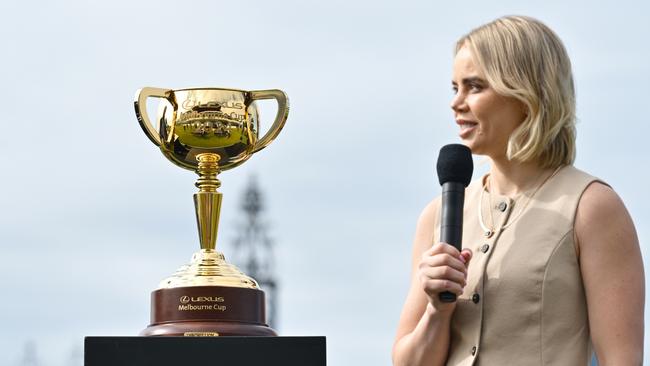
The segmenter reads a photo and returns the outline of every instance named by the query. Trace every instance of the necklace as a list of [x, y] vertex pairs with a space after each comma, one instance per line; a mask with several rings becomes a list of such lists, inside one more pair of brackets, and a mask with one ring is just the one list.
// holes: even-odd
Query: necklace
[[[488, 189], [488, 199], [490, 206], [489, 210], [490, 212], [490, 227], [487, 227], [484, 222], [482, 212], [482, 205], [484, 193], [486, 190], [487, 183], [482, 188], [479, 200], [478, 211], [478, 215], [479, 223], [484, 232], [485, 238], [491, 238], [495, 233], [496, 228], [495, 227], [491, 204], [492, 206], [491, 194]], [[515, 217], [506, 224], [500, 227], [498, 231], [502, 231], [514, 223], [522, 214], [525, 210], [532, 199], [545, 183], [557, 174], [562, 167], [561, 165], [550, 175], [541, 182], [535, 189], [530, 196], [528, 196], [524, 204]]]

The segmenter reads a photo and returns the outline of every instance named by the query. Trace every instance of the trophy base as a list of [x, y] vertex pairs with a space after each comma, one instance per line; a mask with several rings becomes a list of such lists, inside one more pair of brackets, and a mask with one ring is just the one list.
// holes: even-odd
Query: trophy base
[[274, 336], [278, 334], [266, 324], [264, 292], [258, 289], [220, 286], [192, 286], [188, 287], [164, 288], [151, 292], [151, 324], [139, 334], [145, 336]]
[[140, 334], [142, 336], [190, 336], [201, 337], [224, 336], [277, 336], [276, 332], [268, 326], [263, 325], [230, 322], [208, 321], [188, 321], [186, 322], [180, 322], [152, 325], [143, 330]]

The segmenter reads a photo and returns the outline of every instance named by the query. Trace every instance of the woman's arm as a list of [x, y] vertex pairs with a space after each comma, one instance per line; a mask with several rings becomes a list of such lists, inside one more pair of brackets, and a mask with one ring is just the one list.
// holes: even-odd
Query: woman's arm
[[447, 357], [451, 316], [455, 307], [455, 303], [439, 303], [438, 294], [443, 291], [450, 291], [460, 295], [465, 284], [466, 268], [464, 262], [468, 262], [471, 257], [471, 252], [463, 250], [463, 256], [452, 246], [440, 243], [432, 246], [434, 226], [436, 221], [438, 204], [434, 201], [426, 207], [419, 218], [413, 248], [411, 286], [401, 314], [393, 350], [393, 365], [398, 366], [407, 366], [425, 365], [429, 366], [444, 365]]
[[644, 313], [644, 269], [637, 236], [633, 223], [622, 201], [610, 187], [600, 183], [593, 183], [585, 191], [579, 203], [575, 221], [575, 236], [587, 301], [591, 337], [600, 366], [618, 365], [642, 365], [643, 359]]

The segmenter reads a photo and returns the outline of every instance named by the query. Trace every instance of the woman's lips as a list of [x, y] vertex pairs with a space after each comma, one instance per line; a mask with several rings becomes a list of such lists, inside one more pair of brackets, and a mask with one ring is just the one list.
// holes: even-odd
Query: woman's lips
[[470, 121], [460, 120], [458, 120], [457, 123], [460, 127], [460, 131], [459, 136], [462, 138], [466, 138], [473, 133], [476, 128], [478, 125], [478, 123]]

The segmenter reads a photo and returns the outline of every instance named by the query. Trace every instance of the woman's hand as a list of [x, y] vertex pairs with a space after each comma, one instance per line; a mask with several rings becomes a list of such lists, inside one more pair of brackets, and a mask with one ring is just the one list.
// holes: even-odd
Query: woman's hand
[[468, 250], [459, 251], [452, 246], [442, 243], [431, 245], [433, 238], [438, 236], [434, 228], [439, 227], [438, 219], [441, 201], [440, 196], [425, 208], [419, 218], [414, 240], [411, 262], [411, 285], [400, 318], [393, 350], [393, 365], [445, 365], [449, 348], [451, 316], [455, 308], [455, 303], [442, 303], [439, 299], [439, 294], [445, 291], [461, 294], [464, 287], [468, 263], [473, 254]]
[[418, 276], [422, 287], [428, 298], [430, 306], [437, 312], [444, 314], [452, 315], [456, 302], [446, 303], [439, 300], [440, 293], [448, 291], [460, 297], [466, 284], [467, 274], [467, 267], [472, 256], [472, 252], [468, 249], [464, 249], [460, 252], [454, 247], [445, 243], [437, 243], [433, 247], [422, 254], [421, 260], [418, 266]]

